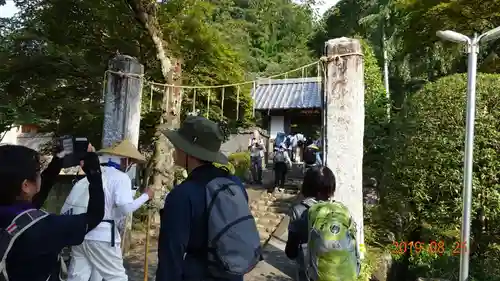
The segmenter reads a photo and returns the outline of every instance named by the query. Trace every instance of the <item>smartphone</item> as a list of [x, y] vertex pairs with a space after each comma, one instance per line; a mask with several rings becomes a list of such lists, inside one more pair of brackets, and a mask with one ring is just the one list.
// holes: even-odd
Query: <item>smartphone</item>
[[58, 147], [59, 145], [59, 150], [62, 150], [66, 152], [66, 155], [63, 160], [63, 168], [78, 166], [80, 162], [86, 155], [89, 143], [88, 139], [84, 137], [63, 136], [59, 138]]
[[73, 144], [75, 157], [78, 158], [79, 161], [83, 159], [85, 156], [87, 152], [89, 143], [88, 139], [84, 137], [75, 137]]

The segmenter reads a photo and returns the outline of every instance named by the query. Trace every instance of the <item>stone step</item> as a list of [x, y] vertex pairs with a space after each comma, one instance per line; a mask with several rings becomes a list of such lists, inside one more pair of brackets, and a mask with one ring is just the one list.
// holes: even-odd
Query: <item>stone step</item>
[[258, 225], [271, 226], [275, 225], [280, 223], [283, 217], [266, 216], [264, 217], [258, 218], [257, 217], [256, 222]]
[[252, 202], [250, 205], [251, 212], [255, 219], [261, 243], [266, 243], [288, 212], [290, 207], [295, 201], [297, 191], [287, 192], [289, 191], [282, 192], [276, 191], [272, 193], [262, 193], [259, 198]]
[[257, 228], [259, 232], [259, 233], [263, 233], [272, 234], [272, 233], [276, 227], [277, 226], [268, 226], [257, 224]]
[[277, 214], [269, 212], [263, 211], [251, 210], [252, 214], [257, 220], [257, 218], [266, 217], [264, 216], [271, 218], [278, 218], [283, 214]]

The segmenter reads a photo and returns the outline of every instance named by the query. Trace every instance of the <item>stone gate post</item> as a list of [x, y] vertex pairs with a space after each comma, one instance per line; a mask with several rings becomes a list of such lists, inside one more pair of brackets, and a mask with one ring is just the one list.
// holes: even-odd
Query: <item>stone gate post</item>
[[[104, 95], [104, 114], [102, 146], [104, 148], [111, 146], [115, 142], [128, 139], [137, 147], [139, 143], [139, 135], [141, 112], [141, 99], [143, 82], [142, 77], [144, 70], [143, 65], [139, 63], [137, 59], [133, 57], [125, 55], [117, 55], [108, 63], [107, 83]], [[126, 252], [130, 244], [130, 233], [132, 222], [132, 217], [131, 215], [126, 218], [126, 226], [122, 244], [122, 250]], [[135, 167], [132, 167], [129, 173], [135, 180]]]
[[358, 227], [358, 243], [364, 245], [363, 222], [362, 164], [363, 160], [364, 114], [364, 77], [362, 48], [359, 40], [343, 37], [330, 40], [325, 43], [326, 76], [325, 87], [325, 106], [326, 138], [325, 142], [326, 146], [324, 158], [328, 167], [334, 172], [337, 182], [337, 187], [334, 198], [345, 204], [351, 212]]

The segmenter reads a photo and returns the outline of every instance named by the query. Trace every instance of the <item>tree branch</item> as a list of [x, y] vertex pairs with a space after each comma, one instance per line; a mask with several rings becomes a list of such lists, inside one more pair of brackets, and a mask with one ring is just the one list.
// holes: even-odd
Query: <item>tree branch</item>
[[156, 16], [157, 3], [155, 1], [127, 0], [125, 0], [134, 13], [134, 16], [139, 23], [143, 26], [150, 36], [155, 46], [158, 60], [160, 61], [162, 74], [166, 82], [169, 83], [172, 81], [168, 81], [168, 75], [172, 67], [172, 63], [166, 52], [168, 45], [163, 39], [163, 34]]

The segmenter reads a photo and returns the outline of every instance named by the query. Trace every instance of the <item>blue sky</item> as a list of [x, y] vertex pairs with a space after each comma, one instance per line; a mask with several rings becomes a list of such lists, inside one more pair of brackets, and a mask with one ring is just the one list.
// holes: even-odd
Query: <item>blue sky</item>
[[[16, 13], [18, 11], [17, 10], [12, 0], [6, 0], [6, 5], [2, 6], [0, 6], [0, 17], [9, 17]], [[324, 4], [322, 4], [318, 5], [318, 9], [320, 13], [320, 14], [324, 13], [327, 9], [334, 5], [338, 0], [323, 0]]]

